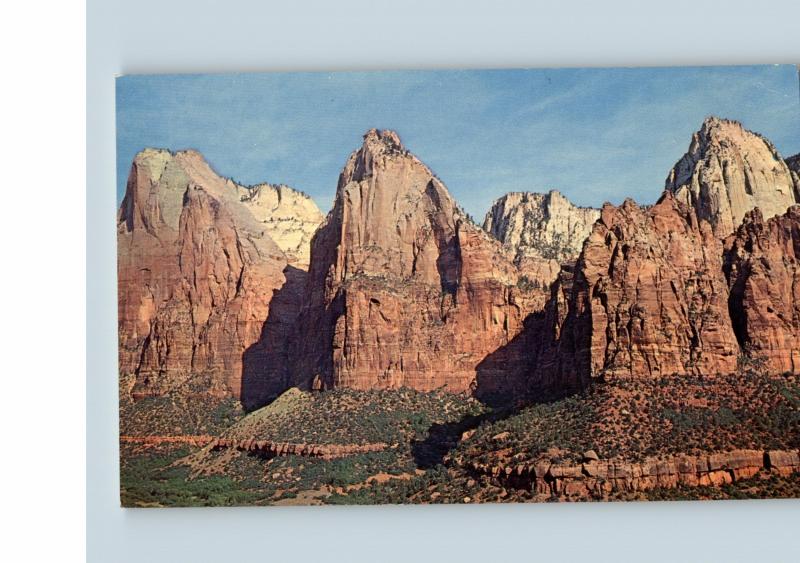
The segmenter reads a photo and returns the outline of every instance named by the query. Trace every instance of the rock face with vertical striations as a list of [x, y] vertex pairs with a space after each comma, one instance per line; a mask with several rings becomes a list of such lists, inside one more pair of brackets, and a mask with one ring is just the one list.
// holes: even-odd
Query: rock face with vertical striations
[[548, 310], [542, 347], [538, 360], [539, 368], [550, 377], [567, 381], [577, 378], [585, 382], [595, 377], [657, 377], [665, 375], [730, 373], [736, 370], [739, 347], [728, 317], [728, 286], [722, 268], [723, 247], [708, 223], [697, 219], [694, 209], [683, 204], [667, 191], [657, 205], [643, 210], [630, 199], [618, 208], [606, 203], [568, 283], [563, 280], [554, 286]]
[[287, 258], [241, 200], [242, 187], [217, 175], [197, 151], [172, 152], [148, 148], [137, 155], [131, 167], [126, 194], [119, 211], [118, 232], [119, 342], [121, 374], [136, 374], [132, 392], [135, 399], [180, 390], [189, 394], [240, 397], [242, 392], [243, 356], [246, 350], [262, 345], [262, 330], [271, 312], [271, 301], [286, 283]]
[[577, 207], [556, 190], [546, 194], [519, 192], [508, 193], [494, 202], [484, 221], [483, 228], [498, 239], [527, 278], [539, 285], [548, 286], [557, 276], [562, 263], [575, 260], [600, 213], [599, 209]]
[[726, 242], [726, 271], [730, 285], [730, 312], [733, 325], [742, 347], [746, 349], [754, 361], [760, 362], [767, 371], [778, 373], [785, 372], [800, 373], [800, 206], [793, 206], [784, 214], [765, 221], [759, 209], [746, 214], [744, 222]]
[[711, 117], [705, 120], [700, 130], [694, 134], [688, 151], [672, 169], [666, 181], [666, 188], [674, 193], [678, 200], [695, 208], [698, 219], [710, 222], [716, 235], [721, 239], [731, 234], [741, 223], [746, 213], [755, 207], [760, 208], [765, 218], [783, 214], [787, 208], [798, 201], [796, 179], [773, 145], [763, 137], [747, 130], [738, 122]]
[[[510, 384], [526, 360], [522, 347], [508, 346], [519, 336], [529, 310], [543, 304], [544, 294], [519, 290], [517, 269], [504, 255], [498, 242], [467, 220], [442, 183], [421, 161], [407, 151], [394, 132], [371, 130], [364, 136], [363, 146], [351, 155], [339, 178], [333, 210], [312, 240], [311, 259], [305, 302], [299, 325], [296, 378], [299, 385], [321, 388], [342, 387], [373, 389], [408, 387], [423, 391], [444, 387], [455, 392], [478, 387], [487, 392]], [[486, 357], [500, 348], [505, 350], [495, 362], [486, 362]]]

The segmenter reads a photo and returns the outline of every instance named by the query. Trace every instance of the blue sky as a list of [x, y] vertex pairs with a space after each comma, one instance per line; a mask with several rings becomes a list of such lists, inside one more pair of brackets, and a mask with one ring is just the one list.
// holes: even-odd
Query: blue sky
[[331, 206], [339, 173], [349, 154], [360, 146], [363, 133], [371, 127], [396, 129], [407, 148], [432, 168], [469, 213], [482, 220], [492, 201], [508, 191], [542, 191], [558, 189], [577, 204], [599, 206], [606, 200], [617, 204], [629, 196], [642, 203], [653, 203], [660, 195], [668, 171], [687, 149], [692, 135], [708, 114], [735, 119], [770, 139], [785, 157], [800, 152], [800, 96], [797, 71], [792, 64], [783, 66], [721, 67], [419, 71], [197, 75], [131, 75], [117, 79], [117, 198], [122, 199], [130, 163], [137, 152], [146, 147], [200, 150], [217, 172], [243, 183], [285, 183], [311, 194], [325, 213]]

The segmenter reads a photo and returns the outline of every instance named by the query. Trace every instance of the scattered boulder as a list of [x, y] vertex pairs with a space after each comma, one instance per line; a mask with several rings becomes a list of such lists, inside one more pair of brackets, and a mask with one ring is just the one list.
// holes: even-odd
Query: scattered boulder
[[585, 451], [582, 455], [583, 461], [586, 462], [597, 461], [600, 459], [597, 453], [592, 449]]

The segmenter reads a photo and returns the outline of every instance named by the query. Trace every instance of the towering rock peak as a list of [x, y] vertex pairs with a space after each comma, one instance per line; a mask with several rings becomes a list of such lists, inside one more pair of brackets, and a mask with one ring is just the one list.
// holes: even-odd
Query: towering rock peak
[[290, 262], [302, 268], [308, 268], [311, 236], [324, 218], [310, 196], [286, 186], [265, 184], [248, 187], [218, 175], [198, 151], [192, 150], [173, 152], [167, 150], [148, 148], [137, 154], [133, 162], [125, 197], [120, 209], [120, 227], [130, 231], [139, 228], [154, 234], [161, 228], [177, 232], [187, 187], [198, 187], [219, 202], [224, 202], [240, 229], [249, 233], [249, 238], [264, 247], [263, 252], [275, 253], [274, 244], [286, 255]]
[[387, 159], [396, 159], [400, 158], [410, 161], [415, 161], [424, 167], [421, 162], [408, 152], [402, 144], [398, 135], [392, 130], [379, 130], [373, 128], [363, 135], [363, 145], [351, 155], [340, 177], [339, 189], [349, 181], [361, 181], [373, 174], [373, 165]]
[[[469, 221], [443, 184], [426, 165], [404, 148], [395, 132], [368, 130], [362, 146], [350, 156], [341, 174], [332, 211], [313, 238], [304, 309], [300, 320], [295, 383], [301, 386], [324, 387], [339, 386], [367, 389], [407, 386], [424, 391], [442, 387], [465, 392], [480, 378], [478, 365], [490, 354], [508, 343], [520, 332], [534, 296], [520, 291], [517, 271], [497, 242]], [[488, 387], [518, 367], [524, 358], [518, 353], [510, 353], [483, 377]]]
[[[739, 347], [728, 318], [727, 284], [722, 271], [722, 243], [714, 236], [708, 223], [697, 221], [693, 209], [683, 204], [667, 191], [658, 204], [644, 209], [629, 199], [618, 207], [606, 205], [585, 244], [567, 295], [569, 314], [550, 314], [551, 325], [545, 329], [545, 338], [553, 338], [557, 342], [538, 355], [539, 371], [556, 370], [561, 381], [576, 377], [584, 381], [594, 377], [656, 377], [676, 374], [729, 373], [735, 370]], [[548, 309], [554, 312], [564, 308], [558, 301], [563, 298], [556, 287]]]
[[140, 228], [153, 234], [162, 227], [177, 231], [183, 196], [190, 181], [188, 174], [175, 162], [175, 154], [169, 151], [160, 149], [145, 149], [135, 156], [129, 175], [125, 197], [120, 208], [119, 221], [129, 232]]
[[600, 217], [600, 211], [593, 208], [577, 207], [558, 191], [551, 191], [545, 194], [526, 192], [514, 192], [506, 194], [494, 202], [484, 221], [483, 228], [500, 241], [506, 249], [511, 251], [517, 263], [524, 258], [540, 258], [561, 261], [574, 260], [580, 252], [584, 241], [591, 231], [593, 223]]
[[373, 127], [363, 135], [364, 145], [372, 150], [383, 151], [401, 151], [405, 150], [397, 133], [391, 130], [380, 130]]
[[[366, 133], [362, 147], [350, 156], [340, 176], [333, 208], [319, 237], [312, 245], [312, 261], [314, 246], [337, 253], [317, 261], [317, 266], [328, 268], [332, 264], [338, 280], [360, 275], [414, 278], [430, 283], [440, 283], [442, 265], [436, 261], [440, 254], [452, 251], [454, 236], [460, 223], [467, 230], [478, 230], [472, 225], [464, 224], [464, 215], [443, 184], [426, 165], [405, 149], [395, 132], [372, 129]], [[322, 238], [335, 238], [323, 243]]]
[[694, 134], [688, 151], [671, 170], [666, 181], [666, 188], [674, 193], [679, 200], [695, 208], [699, 219], [708, 221], [719, 238], [725, 238], [737, 228], [746, 213], [757, 206], [767, 218], [784, 213], [788, 207], [797, 201], [795, 182], [787, 165], [770, 142], [761, 136], [746, 129], [738, 122], [709, 116], [704, 122], [699, 131]]
[[[255, 367], [253, 358], [280, 356], [279, 338], [273, 335], [289, 332], [284, 325], [293, 323], [295, 314], [285, 304], [293, 300], [290, 282], [295, 283], [297, 272], [287, 266], [287, 257], [270, 236], [266, 212], [257, 218], [258, 203], [242, 201], [245, 195], [254, 199], [253, 190], [217, 175], [197, 151], [172, 152], [148, 148], [137, 155], [132, 164], [126, 194], [119, 212], [118, 237], [118, 265], [120, 373], [134, 376], [133, 397], [175, 393], [237, 397], [247, 403], [272, 391], [271, 375], [282, 381], [280, 373], [270, 373], [263, 363]], [[286, 366], [285, 356], [264, 363]], [[296, 197], [282, 197], [281, 204]], [[283, 209], [279, 205], [270, 207], [273, 211]], [[271, 334], [265, 327], [269, 318]]]

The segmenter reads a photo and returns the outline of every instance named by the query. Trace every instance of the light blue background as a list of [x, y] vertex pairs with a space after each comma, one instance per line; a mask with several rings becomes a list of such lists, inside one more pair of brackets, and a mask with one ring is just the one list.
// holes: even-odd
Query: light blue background
[[617, 1], [544, 3], [503, 1], [485, 2], [354, 1], [289, 3], [204, 0], [154, 1], [88, 0], [87, 135], [87, 365], [87, 506], [88, 548], [91, 561], [234, 561], [241, 560], [310, 561], [505, 561], [509, 560], [656, 561], [795, 561], [800, 559], [800, 502], [791, 500], [699, 503], [410, 507], [365, 507], [122, 510], [118, 502], [115, 250], [115, 195], [114, 75], [126, 73], [506, 67], [788, 63], [800, 60], [800, 6], [795, 2], [706, 2], [679, 0], [651, 3]]

